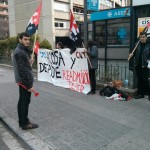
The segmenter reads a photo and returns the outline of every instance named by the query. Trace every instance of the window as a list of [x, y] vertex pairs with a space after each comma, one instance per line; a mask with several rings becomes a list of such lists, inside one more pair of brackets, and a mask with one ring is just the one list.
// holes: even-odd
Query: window
[[105, 42], [106, 35], [105, 30], [106, 26], [105, 28], [105, 22], [103, 21], [99, 21], [95, 23], [95, 42], [96, 42], [98, 46], [102, 47], [105, 46], [106, 43]]
[[[95, 22], [94, 37], [96, 42], [98, 46], [103, 47], [107, 46], [110, 47], [127, 46], [129, 46], [130, 42], [130, 22], [129, 18], [124, 18], [126, 19], [119, 18], [121, 19], [115, 19], [104, 21], [97, 21]], [[107, 25], [107, 31], [106, 28], [106, 23]], [[106, 35], [106, 30], [107, 32], [107, 36]], [[106, 41], [107, 41], [107, 45], [106, 46]], [[105, 39], [107, 38], [107, 40]]]
[[93, 36], [92, 37], [93, 33], [93, 28], [92, 23], [88, 23], [88, 40], [92, 40]]
[[55, 27], [62, 28], [64, 27], [64, 23], [59, 22], [55, 22]]
[[79, 7], [73, 7], [73, 12], [80, 13], [84, 13], [84, 9]]
[[119, 23], [117, 24], [108, 24], [107, 33], [107, 45], [110, 46], [129, 46], [130, 40], [130, 27], [129, 23]]

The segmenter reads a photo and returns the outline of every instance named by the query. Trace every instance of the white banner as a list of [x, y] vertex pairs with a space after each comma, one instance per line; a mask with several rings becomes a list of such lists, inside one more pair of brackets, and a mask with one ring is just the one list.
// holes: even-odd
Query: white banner
[[90, 87], [90, 82], [88, 68], [87, 59], [84, 50], [84, 48], [78, 48], [75, 53], [74, 52], [71, 56], [70, 51], [70, 49], [66, 48], [67, 49], [55, 50], [40, 49], [38, 53], [38, 80], [40, 81], [44, 81], [49, 82], [57, 86], [63, 87], [66, 88], [79, 92], [86, 94], [91, 90]]

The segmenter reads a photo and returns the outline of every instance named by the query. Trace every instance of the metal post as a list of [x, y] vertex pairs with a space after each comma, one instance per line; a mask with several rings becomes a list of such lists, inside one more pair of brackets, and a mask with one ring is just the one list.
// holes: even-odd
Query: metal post
[[84, 44], [86, 48], [87, 46], [87, 0], [84, 0]]

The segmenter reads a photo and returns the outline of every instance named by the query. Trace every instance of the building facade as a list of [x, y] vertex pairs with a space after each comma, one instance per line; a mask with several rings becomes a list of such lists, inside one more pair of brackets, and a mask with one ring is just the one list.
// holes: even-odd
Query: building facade
[[[53, 49], [54, 48], [57, 41], [60, 41], [65, 42], [67, 39], [69, 35], [70, 19], [70, 9], [74, 11], [74, 15], [77, 22], [83, 22], [83, 0], [44, 0], [42, 6], [40, 21], [38, 32], [39, 36], [41, 36], [41, 39], [47, 39], [51, 44]], [[9, 13], [10, 17], [9, 21], [10, 31], [10, 36], [15, 36], [19, 33], [25, 31], [28, 22], [31, 17], [35, 11], [39, 4], [39, 1], [32, 0], [28, 1], [12, 0], [10, 1], [9, 2]]]
[[7, 0], [0, 0], [0, 40], [3, 39], [4, 39], [8, 38], [9, 34], [9, 29], [8, 14], [8, 4]]

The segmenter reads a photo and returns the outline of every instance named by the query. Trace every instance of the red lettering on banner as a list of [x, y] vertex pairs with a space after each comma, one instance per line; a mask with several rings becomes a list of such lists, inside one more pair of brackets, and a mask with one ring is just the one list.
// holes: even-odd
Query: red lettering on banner
[[84, 86], [80, 84], [71, 82], [70, 81], [66, 81], [69, 83], [69, 89], [70, 89], [74, 91], [81, 92], [81, 94], [84, 89]]
[[84, 85], [86, 84], [90, 84], [90, 82], [88, 70], [82, 70], [79, 72], [74, 71], [70, 70], [62, 70], [62, 79], [67, 81], [69, 83], [69, 87], [70, 89], [75, 91], [82, 92], [84, 89]]
[[80, 59], [86, 58], [86, 52], [80, 52], [76, 51], [76, 57]]
[[62, 77], [63, 79], [68, 81], [75, 82], [82, 84], [90, 84], [90, 82], [89, 75], [87, 70], [82, 71], [82, 70], [79, 72], [77, 72], [69, 70], [62, 70]]

